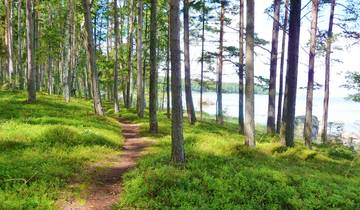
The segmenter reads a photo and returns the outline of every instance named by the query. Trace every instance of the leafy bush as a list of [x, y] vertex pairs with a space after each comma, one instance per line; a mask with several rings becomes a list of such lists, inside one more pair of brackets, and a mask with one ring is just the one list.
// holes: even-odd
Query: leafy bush
[[332, 158], [339, 159], [353, 160], [355, 158], [356, 152], [349, 148], [348, 148], [341, 146], [335, 146], [331, 148], [330, 149], [328, 153]]

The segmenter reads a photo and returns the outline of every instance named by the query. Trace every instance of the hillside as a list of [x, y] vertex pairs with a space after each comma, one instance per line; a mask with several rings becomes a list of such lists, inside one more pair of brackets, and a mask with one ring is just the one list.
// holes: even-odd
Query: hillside
[[[0, 98], [0, 209], [55, 209], [57, 199], [65, 198], [73, 194], [78, 194], [88, 186], [88, 168], [95, 162], [103, 160], [107, 157], [119, 153], [119, 149], [123, 142], [121, 135], [121, 130], [117, 121], [111, 118], [95, 116], [92, 111], [92, 104], [88, 101], [74, 99], [68, 104], [64, 103], [61, 96], [53, 96], [39, 95], [37, 103], [31, 104], [26, 103], [26, 95], [20, 92], [6, 92], [0, 91]], [[70, 185], [70, 182], [80, 181], [81, 185]]]
[[[272, 138], [265, 135], [260, 127], [257, 131], [257, 149], [250, 149], [244, 146], [244, 137], [238, 134], [236, 124], [226, 123], [224, 127], [216, 125], [211, 119], [192, 126], [186, 123], [184, 132], [185, 136], [186, 166], [178, 167], [172, 164], [169, 159], [171, 150], [170, 122], [161, 114], [159, 135], [153, 137], [158, 143], [152, 148], [150, 153], [141, 160], [138, 168], [129, 173], [125, 181], [125, 191], [118, 209], [222, 209], [360, 209], [360, 158], [355, 152], [345, 147], [333, 145], [315, 145], [313, 151], [304, 147], [302, 142], [297, 142], [295, 148], [287, 148], [280, 145], [276, 137]], [[147, 135], [147, 121], [137, 119], [135, 114], [123, 113], [124, 117], [143, 123], [143, 133]]]

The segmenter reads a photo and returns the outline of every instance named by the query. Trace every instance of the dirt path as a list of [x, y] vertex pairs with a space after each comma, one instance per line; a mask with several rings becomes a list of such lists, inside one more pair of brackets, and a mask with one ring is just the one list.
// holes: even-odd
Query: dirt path
[[77, 201], [69, 201], [61, 207], [66, 210], [85, 210], [92, 209], [100, 210], [109, 209], [119, 201], [122, 185], [122, 178], [124, 173], [136, 166], [137, 159], [142, 155], [146, 147], [150, 145], [150, 141], [144, 137], [140, 137], [140, 130], [139, 125], [126, 122], [122, 122], [122, 135], [124, 136], [125, 140], [121, 154], [108, 160], [104, 167], [103, 163], [98, 163], [91, 171], [91, 180], [92, 184], [89, 188], [85, 201], [81, 202]]

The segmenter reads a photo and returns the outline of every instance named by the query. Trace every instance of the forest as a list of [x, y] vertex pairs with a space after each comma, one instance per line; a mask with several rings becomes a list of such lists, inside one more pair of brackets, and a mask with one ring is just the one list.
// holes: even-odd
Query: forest
[[258, 209], [360, 209], [360, 64], [357, 57], [360, 52], [360, 5], [358, 0], [155, 0], [0, 0], [0, 209]]

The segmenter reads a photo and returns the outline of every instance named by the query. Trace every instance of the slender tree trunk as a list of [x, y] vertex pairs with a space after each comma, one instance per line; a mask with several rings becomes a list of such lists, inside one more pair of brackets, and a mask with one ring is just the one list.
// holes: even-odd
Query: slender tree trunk
[[157, 111], [157, 99], [158, 101], [157, 92], [157, 60], [156, 56], [157, 38], [157, 0], [151, 0], [151, 7], [150, 28], [150, 68], [151, 66], [150, 75], [150, 90], [149, 101], [150, 123], [150, 132], [152, 133], [156, 133], [158, 132]]
[[279, 133], [280, 133], [281, 121], [282, 113], [282, 109], [283, 89], [283, 77], [285, 58], [285, 51], [286, 39], [288, 20], [288, 16], [289, 0], [286, 0], [285, 3], [285, 15], [283, 28], [282, 41], [281, 60], [280, 65], [279, 84], [279, 93], [278, 100], [277, 119], [277, 125], [276, 132]]
[[27, 59], [28, 79], [27, 87], [28, 95], [28, 103], [32, 103], [36, 101], [36, 92], [35, 75], [36, 77], [35, 71], [33, 59], [34, 59], [33, 54], [33, 40], [34, 36], [33, 31], [33, 19], [32, 15], [33, 9], [32, 0], [26, 0], [26, 19], [27, 49]]
[[306, 146], [311, 149], [312, 137], [312, 116], [313, 118], [312, 111], [313, 102], [314, 72], [315, 59], [316, 47], [316, 37], [318, 13], [318, 0], [312, 0], [312, 20], [311, 25], [310, 46], [309, 63], [308, 82], [307, 89], [306, 110], [304, 126], [304, 132], [305, 146]]
[[71, 64], [72, 57], [71, 53], [72, 49], [72, 25], [74, 24], [74, 20], [73, 15], [74, 17], [73, 10], [73, 0], [68, 0], [67, 22], [65, 31], [65, 35], [64, 58], [63, 81], [63, 93], [65, 102], [70, 102], [70, 94], [71, 89], [70, 87], [71, 79], [70, 81], [71, 75], [70, 70], [72, 65]]
[[76, 10], [76, 4], [74, 1], [74, 0], [69, 1], [71, 2], [72, 18], [71, 16], [72, 21], [71, 30], [70, 37], [71, 35], [71, 39], [70, 46], [71, 44], [70, 55], [70, 76], [69, 80], [70, 88], [70, 95], [76, 96], [76, 88], [77, 78], [76, 74], [77, 58], [78, 58], [77, 53], [77, 44], [76, 33], [77, 35], [76, 26], [77, 26], [75, 18]]
[[254, 14], [255, 4], [254, 0], [247, 0], [246, 29], [246, 73], [245, 96], [245, 145], [251, 147], [255, 147], [256, 143], [255, 138], [255, 133], [254, 110]]
[[103, 116], [104, 114], [102, 107], [102, 106], [99, 87], [98, 80], [98, 76], [96, 68], [96, 64], [95, 49], [93, 37], [93, 31], [91, 19], [91, 15], [89, 3], [89, 0], [82, 0], [84, 11], [85, 21], [85, 25], [87, 33], [87, 48], [88, 60], [91, 73], [92, 80], [93, 98], [95, 113], [98, 115]]
[[[111, 40], [110, 37], [112, 33], [111, 34], [111, 29], [110, 16], [107, 16], [106, 19], [107, 28], [106, 37], [106, 52], [107, 60], [109, 60], [110, 54], [110, 44]], [[110, 8], [110, 2], [111, 1], [107, 0], [107, 9], [109, 12]]]
[[301, 0], [291, 0], [289, 29], [288, 52], [288, 57], [286, 78], [285, 91], [284, 103], [283, 116], [281, 130], [280, 135], [282, 144], [290, 147], [294, 146], [294, 125], [295, 115], [296, 99], [297, 87], [298, 65], [299, 46], [300, 34], [300, 28], [301, 6]]
[[144, 118], [144, 108], [145, 110], [144, 103], [144, 98], [143, 77], [143, 72], [142, 53], [143, 47], [142, 42], [143, 18], [143, 2], [142, 0], [138, 0], [138, 26], [137, 47], [137, 113], [140, 118]]
[[239, 21], [240, 19], [239, 26], [239, 73], [238, 71], [239, 77], [239, 113], [238, 118], [239, 130], [240, 134], [244, 134], [244, 33], [245, 29], [244, 22], [244, 15], [245, 17], [244, 10], [244, 0], [240, 0], [240, 9], [239, 16], [240, 14]]
[[[126, 5], [126, 1], [123, 1], [123, 4], [119, 6], [120, 18], [120, 22], [119, 41], [119, 69], [125, 69], [125, 65], [121, 58], [122, 58], [124, 53], [123, 52], [123, 31], [125, 19], [123, 13], [121, 12], [122, 10]], [[119, 78], [119, 80], [121, 85], [120, 86], [121, 91], [123, 95], [123, 101], [125, 108], [126, 106], [126, 96], [125, 92], [126, 86], [126, 82], [123, 75]]]
[[126, 89], [126, 108], [128, 109], [130, 108], [132, 103], [131, 100], [131, 89], [132, 83], [131, 85], [132, 77], [132, 59], [133, 41], [133, 25], [134, 21], [133, 8], [134, 0], [130, 0], [130, 8], [129, 27], [128, 45], [129, 50], [128, 55], [128, 71]]
[[323, 115], [322, 119], [321, 138], [322, 142], [325, 143], [327, 142], [327, 133], [328, 115], [329, 97], [330, 91], [329, 87], [330, 79], [330, 69], [331, 59], [330, 61], [331, 53], [331, 48], [333, 36], [333, 26], [334, 14], [336, 2], [336, 0], [332, 0], [331, 3], [330, 15], [329, 22], [329, 26], [327, 34], [327, 42], [325, 60], [325, 88], [323, 104]]
[[185, 162], [184, 140], [183, 133], [183, 118], [182, 107], [181, 84], [181, 69], [180, 46], [180, 30], [179, 7], [179, 0], [169, 0], [170, 12], [170, 38], [171, 60], [171, 76], [172, 116], [172, 160], [176, 163], [180, 163], [180, 164]]
[[171, 116], [170, 115], [170, 96], [170, 19], [168, 16], [168, 26], [167, 43], [167, 61], [166, 78], [166, 86], [167, 104], [167, 117], [169, 120]]
[[[40, 45], [39, 40], [40, 36], [39, 31], [39, 11], [36, 10], [32, 12], [35, 14], [33, 15], [34, 21], [34, 40], [33, 38], [34, 46], [34, 58], [35, 72], [35, 77], [36, 91], [40, 91], [40, 67], [38, 58], [39, 54], [37, 53], [39, 49]], [[38, 1], [34, 1], [34, 8], [36, 8], [36, 3], [38, 3]]]
[[223, 42], [224, 26], [225, 4], [225, 0], [221, 0], [220, 24], [220, 28], [219, 49], [218, 60], [217, 79], [217, 94], [216, 119], [217, 123], [222, 124], [223, 124], [224, 120], [223, 118], [222, 101], [222, 80], [223, 60]]
[[5, 0], [6, 13], [6, 17], [5, 38], [6, 49], [7, 55], [7, 59], [8, 77], [9, 81], [11, 84], [13, 83], [12, 78], [14, 70], [13, 57], [13, 21], [12, 23], [13, 17], [13, 13], [12, 0]]
[[272, 33], [272, 45], [271, 54], [270, 75], [269, 89], [268, 102], [268, 107], [267, 128], [267, 132], [270, 136], [275, 134], [275, 115], [276, 87], [276, 75], [277, 69], [278, 47], [278, 37], [279, 31], [280, 9], [280, 5], [281, 1], [279, 0], [274, 0], [274, 17]]
[[22, 15], [21, 16], [22, 8], [22, 0], [18, 0], [18, 66], [19, 82], [19, 86], [20, 90], [23, 90], [24, 88], [24, 79], [22, 61], [22, 21], [21, 19]]
[[184, 21], [184, 56], [185, 76], [185, 88], [186, 104], [188, 116], [188, 121], [189, 119], [190, 124], [194, 124], [196, 121], [196, 117], [195, 112], [192, 95], [191, 85], [191, 81], [190, 60], [190, 53], [189, 46], [190, 42], [189, 37], [189, 0], [184, 0], [184, 15], [183, 13]]
[[205, 33], [205, 0], [202, 0], [202, 27], [201, 44], [201, 67], [200, 84], [200, 105], [199, 103], [200, 109], [200, 119], [203, 120], [203, 92], [204, 74], [204, 51]]
[[48, 59], [48, 69], [47, 67], [48, 73], [48, 94], [51, 95], [53, 94], [53, 81], [52, 66], [52, 58], [49, 54]]
[[[144, 48], [143, 65], [143, 90], [145, 96], [145, 94], [146, 84], [147, 78], [146, 74], [147, 64], [148, 48]], [[149, 35], [148, 37], [149, 31], [149, 26], [148, 22], [149, 17], [148, 13], [145, 13], [145, 28], [144, 39], [148, 40], [145, 42], [149, 41]], [[146, 102], [145, 97], [144, 95], [144, 108], [146, 108]]]
[[119, 12], [117, 4], [117, 0], [115, 0], [113, 1], [114, 11], [114, 22], [115, 42], [114, 44], [115, 48], [115, 56], [114, 75], [113, 91], [114, 105], [114, 112], [117, 113], [120, 111], [119, 101], [118, 96], [118, 78], [119, 58], [119, 53], [118, 55], [119, 48], [118, 46], [120, 41], [119, 40], [119, 27], [118, 12]]

